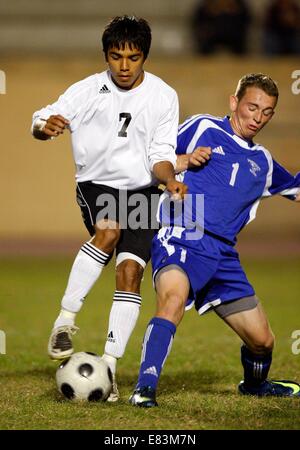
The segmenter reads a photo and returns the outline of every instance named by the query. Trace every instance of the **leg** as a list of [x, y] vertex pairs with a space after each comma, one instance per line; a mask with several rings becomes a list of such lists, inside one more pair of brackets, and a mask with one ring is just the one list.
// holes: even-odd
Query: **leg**
[[[77, 202], [81, 209], [82, 216], [86, 227], [92, 239], [82, 246], [74, 262], [70, 275], [66, 291], [62, 301], [62, 313], [54, 324], [54, 328], [61, 326], [74, 324], [75, 314], [79, 311], [86, 296], [100, 275], [104, 267], [107, 263], [117, 244], [121, 236], [121, 232], [117, 215], [112, 213], [116, 210], [116, 199], [118, 196], [118, 191], [106, 186], [93, 184], [92, 182], [86, 182], [84, 183], [78, 183], [76, 191], [77, 195]], [[104, 208], [99, 200], [104, 195], [105, 200], [110, 199], [109, 205], [110, 207], [109, 212]]]
[[[254, 289], [250, 284], [240, 263], [237, 252], [234, 249], [227, 246], [224, 251], [221, 262], [210, 286], [208, 294], [212, 298], [222, 298], [222, 303], [214, 308], [216, 313], [237, 333], [244, 343], [241, 350], [241, 358], [244, 371], [244, 380], [243, 385], [255, 387], [263, 385], [268, 375], [272, 359], [272, 351], [274, 343], [274, 337], [263, 309], [254, 293]], [[231, 299], [227, 298], [231, 295]]]
[[170, 352], [176, 329], [183, 317], [185, 304], [188, 297], [190, 286], [188, 278], [184, 271], [178, 267], [172, 265], [164, 268], [157, 274], [155, 283], [157, 294], [157, 308], [155, 317], [150, 321], [145, 334], [143, 344], [141, 364], [137, 386], [135, 391], [130, 399], [131, 404], [144, 407], [151, 407], [156, 405], [155, 396], [155, 392], [163, 366]]
[[299, 384], [289, 381], [271, 381], [267, 380], [268, 373], [272, 362], [272, 352], [274, 344], [274, 337], [265, 313], [259, 303], [255, 308], [231, 314], [223, 318], [226, 323], [238, 334], [244, 343], [241, 348], [241, 359], [244, 370], [244, 381], [240, 382], [239, 389], [240, 393], [248, 395], [265, 396], [300, 396], [300, 388]]
[[260, 303], [255, 308], [232, 314], [224, 318], [224, 321], [237, 333], [244, 343], [241, 349], [241, 359], [244, 369], [244, 383], [248, 386], [258, 386], [266, 380], [272, 361], [272, 352], [274, 344], [274, 336], [272, 332], [266, 316]]
[[[92, 240], [83, 245], [76, 257], [71, 270], [66, 290], [61, 303], [62, 309], [54, 324], [53, 330], [49, 339], [48, 350], [49, 356], [53, 359], [60, 359], [69, 356], [73, 351], [71, 336], [78, 329], [74, 325], [76, 315], [81, 308], [84, 300], [94, 284], [96, 282], [115, 247], [121, 232], [116, 223], [114, 223], [115, 228], [103, 227], [95, 227], [95, 234]], [[106, 221], [107, 226], [109, 221]]]
[[208, 283], [218, 267], [219, 259], [217, 253], [211, 255], [211, 237], [205, 235], [201, 243], [203, 251], [199, 252], [185, 245], [185, 239], [181, 239], [182, 229], [176, 227], [172, 228], [162, 227], [152, 242], [152, 264], [155, 280], [155, 284], [157, 295], [157, 307], [155, 315], [148, 325], [143, 342], [141, 362], [138, 380], [135, 390], [129, 401], [133, 405], [145, 407], [151, 407], [156, 405], [155, 392], [163, 366], [171, 350], [173, 340], [177, 327], [182, 320], [186, 303], [190, 293], [194, 296]]
[[272, 352], [274, 344], [274, 337], [265, 313], [260, 303], [256, 307], [252, 309], [239, 312], [228, 316], [223, 319], [240, 337], [250, 351], [254, 354], [262, 357]]
[[[110, 314], [107, 337], [103, 358], [109, 366], [112, 372], [114, 380], [114, 387], [107, 401], [117, 401], [119, 397], [115, 376], [116, 370], [117, 360], [123, 356], [129, 339], [134, 329], [139, 316], [141, 302], [140, 287], [146, 263], [132, 254], [131, 257], [136, 259], [123, 259], [122, 254], [118, 254], [116, 272], [116, 289]], [[126, 258], [131, 256], [126, 254]]]
[[143, 228], [134, 229], [128, 228], [123, 230], [121, 238], [116, 247], [116, 288], [110, 313], [107, 337], [103, 358], [110, 367], [114, 378], [114, 384], [112, 392], [108, 400], [115, 401], [119, 399], [115, 378], [117, 360], [123, 356], [129, 339], [134, 329], [139, 316], [141, 302], [140, 287], [146, 265], [150, 258], [150, 252], [152, 239], [155, 231], [150, 228], [142, 229]]
[[[112, 356], [115, 360], [122, 357], [125, 351], [126, 345], [138, 319], [141, 302], [140, 290], [140, 286], [143, 275], [144, 267], [134, 259], [127, 259], [118, 264], [117, 259], [116, 278], [116, 290], [114, 295], [113, 304], [110, 313], [107, 340], [105, 348], [105, 354]], [[111, 370], [115, 373], [115, 367], [111, 366]]]
[[[68, 283], [62, 302], [62, 307], [63, 309], [76, 314], [81, 309], [84, 299], [100, 275], [110, 255], [113, 251], [120, 236], [121, 231], [117, 228], [119, 224], [115, 224], [115, 229], [95, 227], [95, 234], [93, 238], [82, 246], [78, 254], [75, 259], [70, 275]], [[65, 324], [59, 319], [54, 325], [55, 327]]]

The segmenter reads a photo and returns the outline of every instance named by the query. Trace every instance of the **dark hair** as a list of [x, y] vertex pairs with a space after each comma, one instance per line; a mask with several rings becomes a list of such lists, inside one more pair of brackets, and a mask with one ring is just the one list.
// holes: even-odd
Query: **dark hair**
[[103, 50], [107, 60], [108, 51], [110, 48], [115, 47], [119, 49], [124, 49], [125, 45], [128, 44], [130, 49], [135, 48], [143, 52], [144, 58], [145, 60], [148, 55], [151, 43], [151, 29], [147, 21], [141, 18], [136, 18], [138, 17], [125, 15], [123, 16], [117, 16], [109, 22], [104, 31], [102, 38]]
[[247, 87], [256, 87], [264, 91], [267, 95], [278, 98], [279, 94], [278, 88], [276, 82], [269, 76], [262, 73], [251, 73], [243, 76], [239, 81], [235, 94], [237, 97], [240, 101], [245, 94]]

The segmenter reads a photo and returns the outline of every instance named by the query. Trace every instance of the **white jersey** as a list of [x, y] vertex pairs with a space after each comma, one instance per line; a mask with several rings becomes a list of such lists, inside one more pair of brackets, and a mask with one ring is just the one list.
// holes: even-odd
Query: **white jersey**
[[50, 115], [60, 114], [70, 121], [70, 127], [73, 152], [76, 168], [76, 178], [77, 182], [90, 181], [119, 189], [135, 190], [150, 186], [156, 182], [152, 173], [153, 165], [161, 161], [170, 161], [175, 167], [176, 161], [175, 151], [178, 127], [178, 98], [176, 92], [157, 76], [146, 72], [142, 84], [131, 90], [121, 90], [113, 83], [109, 70], [99, 74], [95, 74], [74, 84], [54, 103], [34, 113], [33, 118], [33, 126], [36, 119], [48, 119]]

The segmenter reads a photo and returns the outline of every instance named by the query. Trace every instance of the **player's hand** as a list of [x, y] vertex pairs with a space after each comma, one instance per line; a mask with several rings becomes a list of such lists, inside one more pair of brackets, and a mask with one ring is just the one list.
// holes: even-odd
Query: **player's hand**
[[190, 155], [190, 156], [188, 164], [188, 168], [198, 167], [204, 164], [210, 159], [211, 151], [211, 147], [197, 147]]
[[59, 115], [51, 115], [46, 121], [46, 123], [42, 130], [42, 132], [48, 136], [52, 137], [56, 137], [61, 134], [63, 134], [64, 130], [70, 123], [69, 121], [62, 116], [58, 114]]
[[296, 196], [295, 200], [296, 202], [300, 202], [300, 194], [299, 192]]
[[188, 188], [185, 184], [174, 179], [172, 179], [168, 181], [166, 185], [166, 189], [171, 193], [171, 196], [172, 200], [182, 200], [187, 192]]

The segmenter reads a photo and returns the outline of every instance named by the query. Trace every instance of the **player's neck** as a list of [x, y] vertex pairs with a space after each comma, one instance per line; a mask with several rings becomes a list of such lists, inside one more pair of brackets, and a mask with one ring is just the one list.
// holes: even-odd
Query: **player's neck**
[[230, 116], [229, 119], [230, 125], [235, 135], [248, 142], [252, 142], [252, 139], [244, 135], [241, 125], [240, 125], [238, 120], [236, 120], [234, 116]]
[[120, 89], [125, 91], [129, 91], [134, 89], [138, 87], [143, 81], [145, 77], [145, 75], [144, 71], [142, 71], [138, 78], [130, 85], [128, 86], [123, 86], [118, 83], [113, 77], [111, 73], [111, 79], [114, 84]]

